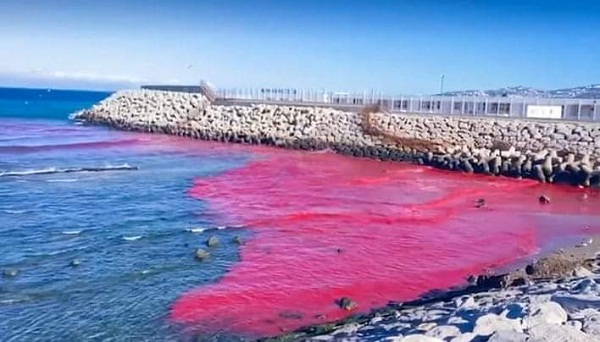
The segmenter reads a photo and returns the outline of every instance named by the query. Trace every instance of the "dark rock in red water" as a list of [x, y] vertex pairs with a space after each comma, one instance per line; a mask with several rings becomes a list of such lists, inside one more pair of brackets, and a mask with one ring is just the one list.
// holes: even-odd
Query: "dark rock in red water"
[[342, 298], [338, 300], [338, 304], [342, 309], [350, 311], [358, 307], [357, 303], [351, 299], [347, 297], [342, 297]]
[[528, 275], [533, 275], [535, 273], [535, 269], [533, 265], [530, 264], [525, 267], [525, 273]]
[[508, 275], [482, 275], [477, 278], [476, 286], [482, 288], [504, 288], [508, 286]]
[[217, 237], [216, 236], [212, 236], [210, 237], [209, 237], [206, 243], [207, 246], [210, 247], [214, 247], [218, 245], [219, 243], [219, 241]]
[[481, 198], [477, 200], [476, 206], [477, 208], [481, 208], [486, 206], [486, 200], [483, 198]]
[[202, 261], [206, 260], [209, 256], [210, 254], [204, 250], [199, 248], [195, 250], [195, 258], [200, 261]]
[[540, 205], [541, 204], [548, 204], [550, 203], [550, 199], [549, 197], [545, 195], [541, 195], [539, 198]]

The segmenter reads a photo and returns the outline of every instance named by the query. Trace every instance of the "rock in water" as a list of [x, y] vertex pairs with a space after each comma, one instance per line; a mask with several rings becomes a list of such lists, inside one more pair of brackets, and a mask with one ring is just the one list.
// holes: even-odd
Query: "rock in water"
[[550, 199], [549, 197], [545, 195], [541, 195], [539, 198], [540, 205], [541, 204], [548, 204], [550, 203]]
[[243, 245], [243, 240], [238, 236], [234, 236], [233, 241], [235, 243], [239, 245]]
[[17, 276], [19, 272], [18, 269], [7, 269], [3, 271], [3, 276], [7, 278], [17, 277], [15, 276]]
[[200, 261], [204, 261], [205, 260], [209, 257], [209, 253], [202, 249], [198, 248], [195, 252], [195, 258]]
[[477, 200], [476, 205], [477, 208], [481, 208], [486, 206], [486, 200], [483, 198], [481, 198]]
[[347, 297], [343, 297], [338, 301], [340, 308], [341, 308], [349, 311], [354, 309], [358, 306], [356, 302], [351, 299]]
[[72, 267], [76, 267], [80, 265], [81, 264], [81, 260], [79, 259], [74, 259], [68, 264]]
[[218, 245], [219, 241], [217, 237], [215, 236], [210, 236], [206, 243], [208, 247], [213, 247]]

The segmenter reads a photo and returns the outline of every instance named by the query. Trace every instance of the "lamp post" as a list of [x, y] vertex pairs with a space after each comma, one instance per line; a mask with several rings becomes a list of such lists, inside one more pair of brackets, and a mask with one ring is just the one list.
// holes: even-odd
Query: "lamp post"
[[445, 75], [442, 74], [441, 76], [440, 83], [440, 95], [444, 94], [443, 93], [444, 87], [444, 83]]

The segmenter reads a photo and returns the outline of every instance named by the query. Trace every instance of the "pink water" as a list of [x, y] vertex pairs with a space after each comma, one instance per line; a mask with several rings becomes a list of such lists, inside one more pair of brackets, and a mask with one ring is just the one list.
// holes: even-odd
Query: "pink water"
[[[350, 313], [336, 306], [335, 301], [344, 295], [356, 301], [360, 312], [385, 305], [389, 300], [412, 300], [427, 291], [464, 284], [466, 277], [514, 263], [534, 254], [557, 238], [600, 233], [600, 204], [594, 192], [586, 201], [580, 198], [587, 190], [557, 186], [545, 186], [533, 181], [458, 174], [410, 165], [349, 158], [327, 153], [268, 152], [262, 151], [264, 159], [216, 177], [197, 179], [190, 193], [193, 197], [207, 201], [213, 211], [229, 219], [229, 223], [246, 225], [254, 234], [241, 249], [241, 262], [231, 269], [219, 282], [193, 290], [183, 295], [172, 307], [172, 318], [205, 331], [223, 330], [255, 336], [276, 334], [310, 324], [342, 318]], [[552, 197], [551, 205], [539, 205], [537, 198], [542, 193]], [[474, 204], [480, 197], [487, 200], [488, 208], [476, 208]]]

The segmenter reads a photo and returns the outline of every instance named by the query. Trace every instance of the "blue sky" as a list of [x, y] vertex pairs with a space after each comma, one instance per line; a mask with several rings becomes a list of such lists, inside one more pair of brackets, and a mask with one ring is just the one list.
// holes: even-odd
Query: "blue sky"
[[600, 83], [600, 1], [590, 0], [503, 0], [394, 0], [353, 1], [349, 0], [199, 0], [195, 1], [57, 0], [0, 0], [0, 85], [111, 89], [151, 82], [192, 83], [205, 79], [220, 87], [298, 87], [356, 91], [375, 89], [391, 94], [435, 93], [439, 91], [440, 75], [445, 74], [445, 90], [494, 88], [519, 85], [547, 88], [559, 88]]

